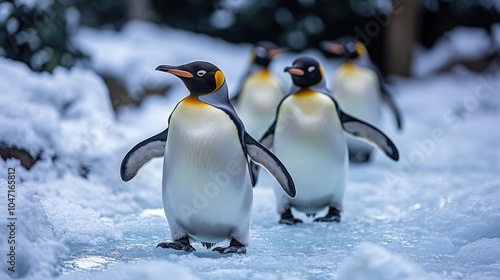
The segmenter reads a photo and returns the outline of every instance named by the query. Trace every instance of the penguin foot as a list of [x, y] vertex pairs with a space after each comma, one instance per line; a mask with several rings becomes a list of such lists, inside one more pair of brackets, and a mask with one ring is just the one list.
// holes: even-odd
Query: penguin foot
[[321, 217], [314, 220], [314, 222], [340, 222], [341, 220], [340, 210], [338, 208], [334, 207], [330, 207], [329, 211], [325, 217]]
[[279, 224], [294, 225], [298, 223], [302, 223], [303, 221], [299, 219], [293, 217], [292, 212], [291, 214], [291, 209], [289, 209], [281, 215], [281, 220], [280, 218]]
[[355, 163], [366, 163], [370, 162], [371, 156], [371, 151], [367, 152], [365, 152], [349, 153], [349, 158], [350, 162]]
[[195, 248], [190, 245], [189, 240], [187, 237], [185, 237], [172, 242], [162, 242], [158, 243], [156, 247], [166, 248], [164, 249], [170, 248], [176, 250], [182, 250], [186, 252], [191, 252], [196, 251]]
[[230, 243], [230, 246], [226, 247], [217, 247], [212, 250], [218, 252], [222, 254], [236, 253], [241, 254], [246, 254], [246, 249], [244, 245], [234, 239], [232, 239]]

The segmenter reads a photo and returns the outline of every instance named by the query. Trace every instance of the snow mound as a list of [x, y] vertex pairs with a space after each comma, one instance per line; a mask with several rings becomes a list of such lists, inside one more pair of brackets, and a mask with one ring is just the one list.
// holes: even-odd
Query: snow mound
[[146, 261], [139, 264], [121, 264], [110, 267], [107, 271], [97, 271], [90, 273], [74, 273], [69, 276], [58, 278], [62, 280], [70, 280], [68, 279], [77, 280], [81, 279], [110, 280], [118, 279], [123, 280], [137, 280], [135, 279], [148, 280], [177, 279], [189, 280], [200, 279], [193, 275], [189, 269], [185, 267], [165, 261]]
[[[69, 70], [61, 68], [56, 68], [53, 74], [31, 72], [25, 64], [0, 57], [0, 91], [6, 93], [0, 96], [0, 142], [9, 147], [15, 147], [26, 151], [34, 158], [39, 157], [45, 169], [59, 167], [63, 170], [69, 166], [76, 170], [81, 167], [75, 165], [78, 158], [85, 158], [95, 156], [91, 147], [103, 144], [103, 132], [107, 129], [113, 114], [105, 85], [100, 78], [93, 71], [76, 68]], [[20, 169], [18, 175], [25, 179], [29, 176], [36, 176], [36, 172], [30, 174]], [[59, 166], [51, 163], [57, 158]]]
[[481, 58], [495, 51], [493, 47], [495, 38], [490, 36], [487, 30], [481, 28], [477, 28], [461, 26], [453, 29], [444, 34], [444, 36], [438, 40], [431, 50], [424, 50], [420, 48], [415, 52], [413, 70], [413, 74], [417, 76], [425, 76], [437, 70], [453, 61], [460, 60], [472, 60]]
[[415, 264], [413, 264], [401, 257], [393, 254], [386, 250], [373, 244], [363, 243], [357, 247], [352, 256], [348, 257], [344, 264], [340, 269], [338, 280], [362, 280], [366, 279], [379, 280], [387, 280], [398, 279], [415, 280], [420, 279], [424, 280], [441, 279], [435, 275], [428, 274]]
[[460, 248], [455, 257], [457, 260], [464, 261], [472, 261], [479, 264], [493, 264], [499, 260], [500, 260], [500, 238], [496, 238], [490, 239], [484, 238], [465, 245]]
[[[27, 279], [47, 279], [56, 276], [61, 273], [60, 259], [64, 257], [69, 253], [69, 249], [65, 246], [61, 240], [54, 234], [52, 225], [48, 221], [48, 219], [43, 207], [40, 207], [40, 198], [35, 190], [16, 187], [16, 194], [15, 227], [15, 235], [15, 243], [8, 244], [6, 240], [0, 243], [0, 250], [5, 261], [6, 259], [4, 253], [10, 252], [10, 246], [15, 246], [15, 273], [7, 269], [12, 265], [6, 261], [0, 262], [0, 279], [20, 278]], [[3, 196], [0, 201], [2, 226], [2, 233], [8, 234], [3, 229], [7, 227], [12, 221], [7, 219], [7, 200]], [[7, 181], [0, 179], [0, 189], [7, 190]]]

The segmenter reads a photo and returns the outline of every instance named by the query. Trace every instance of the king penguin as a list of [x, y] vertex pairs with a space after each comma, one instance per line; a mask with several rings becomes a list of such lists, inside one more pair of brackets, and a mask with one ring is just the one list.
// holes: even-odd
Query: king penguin
[[[378, 127], [380, 127], [382, 120], [382, 102], [385, 102], [392, 111], [395, 117], [398, 129], [402, 128], [401, 115], [380, 73], [376, 67], [371, 61], [365, 45], [352, 37], [343, 37], [333, 41], [325, 41], [321, 42], [321, 47], [326, 51], [335, 55], [343, 57], [343, 62], [334, 75], [333, 80], [333, 90], [335, 97], [346, 112], [353, 115]], [[351, 161], [359, 163], [366, 162], [370, 160], [373, 148], [364, 142], [348, 136], [349, 157]]]
[[322, 67], [315, 58], [307, 57], [300, 57], [293, 62], [293, 66], [284, 68], [290, 74], [293, 82], [292, 88], [289, 94], [285, 96], [279, 105], [275, 120], [259, 141], [268, 148], [273, 148], [275, 153], [291, 174], [296, 186], [296, 196], [292, 198], [287, 197], [274, 188], [278, 212], [281, 216], [280, 223], [292, 225], [303, 221], [292, 216], [291, 207], [312, 217], [328, 206], [328, 215], [313, 220], [320, 222], [340, 222], [348, 169], [347, 146], [344, 131], [368, 141], [383, 151], [396, 162], [399, 158], [399, 153], [393, 142], [379, 130], [373, 126], [343, 112], [326, 85]]
[[267, 41], [261, 41], [256, 44], [252, 50], [250, 67], [239, 83], [240, 88], [236, 92], [234, 96], [231, 100], [244, 124], [246, 129], [250, 135], [257, 138], [261, 136], [265, 130], [271, 123], [274, 117], [276, 108], [279, 102], [283, 97], [285, 93], [281, 82], [269, 68], [270, 64], [274, 58], [282, 54], [283, 49], [271, 42]]
[[156, 247], [169, 248], [190, 252], [195, 250], [190, 241], [198, 241], [209, 250], [217, 242], [230, 239], [229, 247], [217, 247], [212, 250], [222, 253], [246, 253], [246, 247], [249, 243], [249, 224], [253, 197], [252, 186], [255, 182], [252, 178], [247, 158], [267, 169], [276, 179], [290, 197], [295, 195], [295, 187], [289, 173], [277, 157], [248, 134], [229, 101], [225, 76], [219, 68], [208, 62], [197, 61], [178, 66], [160, 65], [155, 70], [167, 72], [180, 78], [191, 94], [178, 103], [168, 119], [168, 128], [160, 133], [139, 143], [126, 154], [121, 165], [121, 176], [124, 181], [128, 181], [134, 177], [142, 166], [155, 157], [164, 157], [163, 169], [162, 192], [164, 211], [170, 227], [172, 242], [160, 242]]

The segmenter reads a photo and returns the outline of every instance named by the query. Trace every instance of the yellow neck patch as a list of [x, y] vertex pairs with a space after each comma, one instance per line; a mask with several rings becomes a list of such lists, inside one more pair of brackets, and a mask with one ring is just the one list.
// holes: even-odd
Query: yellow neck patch
[[265, 78], [271, 75], [270, 71], [268, 71], [270, 70], [266, 68], [256, 73], [255, 75], [260, 78]]
[[183, 99], [182, 103], [194, 106], [203, 106], [208, 105], [198, 99], [198, 97], [194, 94], [190, 94], [190, 95]]
[[294, 96], [306, 98], [307, 97], [311, 97], [311, 96], [316, 94], [316, 92], [311, 90], [308, 88], [303, 88], [294, 94]]
[[342, 69], [344, 71], [348, 72], [352, 72], [357, 71], [357, 66], [355, 65], [351, 62], [347, 62], [343, 64]]

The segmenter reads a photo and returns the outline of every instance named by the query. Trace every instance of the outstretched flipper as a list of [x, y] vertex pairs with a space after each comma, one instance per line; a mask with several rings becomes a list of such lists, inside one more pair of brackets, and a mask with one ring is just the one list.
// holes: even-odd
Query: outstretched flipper
[[393, 113], [395, 117], [397, 124], [398, 129], [401, 130], [402, 128], [402, 121], [400, 112], [393, 99], [391, 95], [386, 91], [387, 89], [384, 90], [385, 86], [384, 86], [382, 90], [382, 97], [383, 99], [386, 103]]
[[[293, 181], [289, 173], [284, 166], [277, 157], [253, 138], [249, 134], [245, 132], [244, 138], [247, 152], [248, 155], [252, 161], [262, 166], [272, 174], [276, 179], [286, 193], [291, 197], [295, 197], [296, 193], [295, 186]], [[252, 168], [251, 172], [254, 172], [254, 168]]]
[[384, 151], [387, 156], [396, 161], [400, 160], [399, 159], [399, 153], [394, 143], [382, 132], [373, 126], [367, 123], [345, 113], [339, 108], [338, 110], [340, 119], [342, 123], [344, 130], [371, 143], [378, 148], [383, 151]]
[[[276, 123], [276, 119], [264, 134], [259, 141], [265, 148], [270, 149], [271, 149], [272, 146], [274, 141], [274, 134]], [[252, 161], [251, 160], [249, 165], [252, 179], [252, 185], [255, 186], [258, 180], [259, 171], [260, 169], [259, 165], [258, 165]]]
[[274, 142], [274, 135], [276, 124], [276, 120], [275, 120], [263, 135], [260, 140], [259, 142], [265, 147], [269, 150], [272, 146]]
[[388, 106], [393, 113], [396, 120], [398, 129], [401, 130], [402, 128], [402, 120], [400, 111], [396, 105], [389, 91], [381, 74], [376, 67], [370, 66], [366, 66], [368, 67], [374, 71], [377, 75], [381, 93], [382, 95], [383, 100]]
[[168, 128], [162, 132], [139, 143], [132, 148], [125, 156], [122, 162], [120, 172], [122, 180], [126, 182], [132, 179], [144, 165], [154, 158], [163, 157], [165, 152], [165, 146], [167, 138], [168, 132]]

